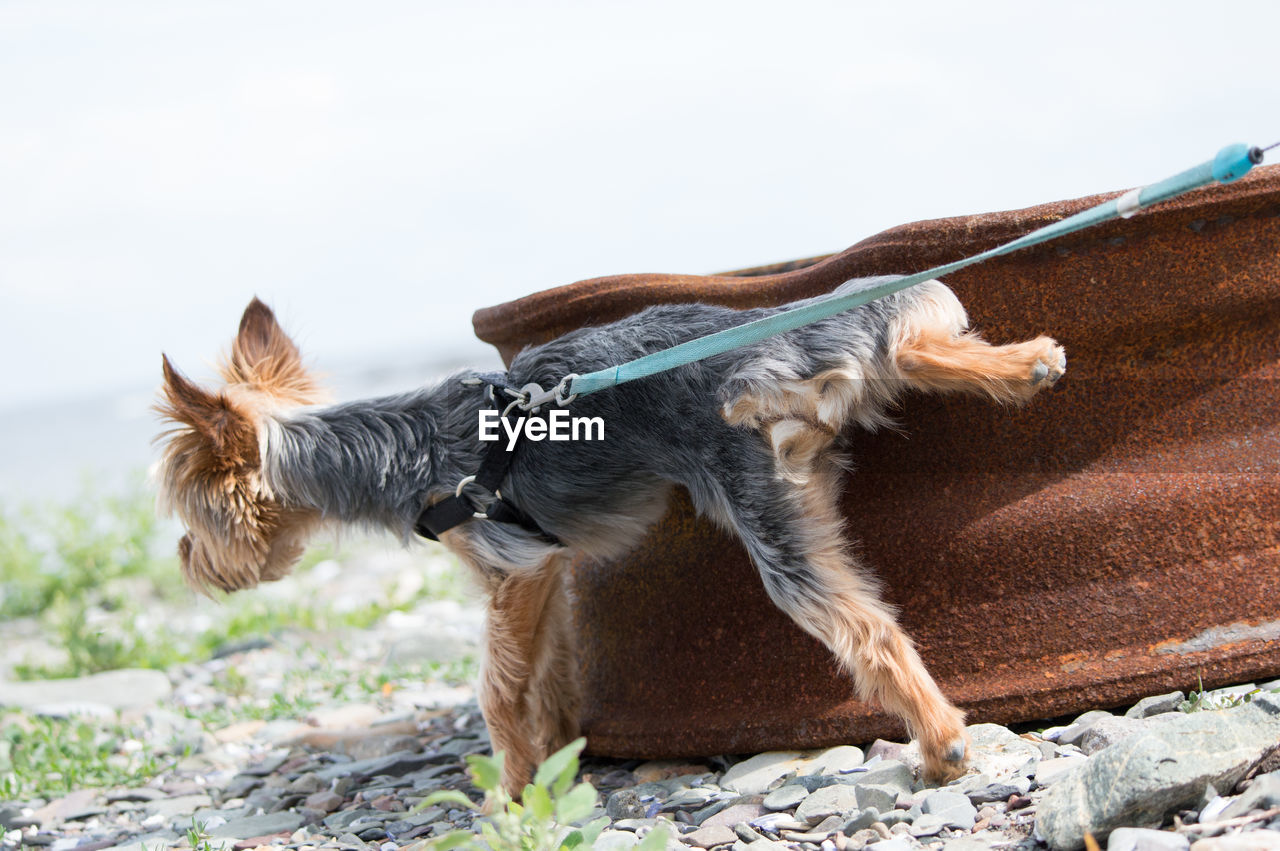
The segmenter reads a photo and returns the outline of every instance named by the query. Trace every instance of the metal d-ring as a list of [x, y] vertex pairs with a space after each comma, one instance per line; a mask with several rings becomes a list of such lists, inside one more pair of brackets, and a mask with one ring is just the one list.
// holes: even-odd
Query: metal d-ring
[[554, 390], [554, 397], [557, 404], [562, 407], [566, 406], [577, 398], [578, 394], [574, 394], [566, 395], [574, 379], [579, 377], [577, 374], [571, 373], [565, 376], [556, 386]]
[[[459, 481], [455, 491], [455, 498], [462, 499], [463, 489], [469, 484], [475, 483], [476, 475], [468, 475]], [[487, 512], [483, 511], [473, 511], [473, 518], [478, 519], [488, 519]], [[501, 499], [501, 495], [499, 489], [492, 492], [497, 499]], [[473, 501], [472, 505], [474, 509], [476, 504]]]

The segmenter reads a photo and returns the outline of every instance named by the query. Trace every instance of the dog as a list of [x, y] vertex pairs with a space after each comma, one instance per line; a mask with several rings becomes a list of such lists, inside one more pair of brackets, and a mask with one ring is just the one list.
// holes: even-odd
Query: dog
[[[772, 602], [833, 652], [861, 697], [899, 716], [920, 743], [926, 777], [944, 781], [963, 774], [968, 760], [964, 716], [940, 691], [843, 534], [838, 507], [851, 425], [874, 429], [890, 424], [894, 400], [911, 390], [978, 394], [1001, 404], [1021, 404], [1059, 379], [1066, 367], [1065, 350], [1046, 335], [1011, 345], [992, 345], [970, 330], [964, 307], [944, 283], [930, 280], [808, 326], [695, 363], [576, 399], [572, 412], [604, 421], [606, 440], [523, 444], [512, 453], [500, 495], [527, 513], [537, 527], [470, 519], [438, 536], [478, 577], [487, 601], [487, 635], [478, 696], [495, 751], [506, 751], [503, 784], [516, 795], [541, 759], [577, 736], [579, 693], [566, 566], [575, 554], [613, 559], [628, 552], [663, 514], [672, 487], [683, 486], [701, 514], [742, 542]], [[420, 512], [461, 490], [459, 482], [477, 472], [488, 445], [479, 440], [479, 412], [494, 407], [479, 373], [462, 373], [434, 387], [357, 402], [330, 405], [270, 309], [255, 298], [246, 309], [215, 390], [196, 386], [163, 357], [164, 384], [158, 410], [173, 426], [163, 434], [157, 474], [161, 508], [177, 515], [187, 529], [178, 547], [185, 579], [196, 589], [231, 592], [283, 577], [299, 559], [310, 536], [326, 523], [372, 527], [411, 541]], [[509, 384], [551, 386], [564, 375], [603, 368], [808, 302], [740, 311], [705, 304], [657, 305], [610, 324], [584, 328], [516, 354], [507, 372]], [[887, 279], [850, 280], [836, 291], [844, 294]]]

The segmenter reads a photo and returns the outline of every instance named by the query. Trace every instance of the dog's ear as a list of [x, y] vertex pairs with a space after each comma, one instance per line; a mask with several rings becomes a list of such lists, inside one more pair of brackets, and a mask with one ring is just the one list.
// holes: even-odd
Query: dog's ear
[[298, 348], [279, 325], [272, 311], [265, 304], [255, 297], [246, 308], [241, 320], [238, 334], [232, 345], [230, 358], [220, 369], [228, 383], [245, 384], [286, 401], [304, 404], [316, 401], [319, 392], [313, 379], [304, 367]]
[[187, 379], [176, 370], [166, 356], [161, 355], [164, 378], [164, 401], [157, 407], [160, 414], [180, 424], [187, 426], [207, 440], [213, 451], [213, 459], [218, 466], [235, 467], [258, 464], [257, 435], [253, 423], [221, 393], [210, 393]]

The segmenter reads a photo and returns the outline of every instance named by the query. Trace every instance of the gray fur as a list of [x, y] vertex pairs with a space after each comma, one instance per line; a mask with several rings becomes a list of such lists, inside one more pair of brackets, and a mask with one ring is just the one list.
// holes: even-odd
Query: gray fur
[[[569, 408], [574, 415], [604, 418], [605, 441], [524, 443], [518, 450], [502, 493], [570, 548], [596, 555], [616, 554], [630, 548], [663, 511], [671, 484], [685, 486], [698, 510], [739, 537], [760, 571], [771, 597], [788, 609], [824, 592], [805, 557], [809, 548], [792, 486], [776, 475], [774, 453], [756, 430], [728, 425], [722, 414], [723, 405], [743, 393], [857, 363], [868, 377], [867, 407], [856, 418], [870, 427], [884, 421], [883, 409], [902, 388], [886, 364], [892, 320], [944, 287], [932, 281], [774, 338], [651, 377], [578, 398]], [[281, 502], [318, 508], [327, 519], [387, 528], [407, 540], [422, 506], [453, 491], [458, 480], [477, 471], [483, 446], [477, 436], [477, 411], [484, 406], [483, 389], [462, 384], [463, 373], [433, 388], [379, 399], [291, 412], [269, 425], [266, 442], [266, 479]], [[567, 373], [584, 373], [617, 364], [784, 309], [737, 310], [701, 304], [655, 306], [608, 325], [582, 329], [520, 352], [510, 364], [509, 379], [516, 387], [533, 381], [550, 388]], [[494, 568], [514, 571], [541, 561], [552, 546], [514, 526], [476, 520], [462, 527], [474, 549], [491, 557]], [[885, 279], [850, 280], [838, 292], [847, 292]]]

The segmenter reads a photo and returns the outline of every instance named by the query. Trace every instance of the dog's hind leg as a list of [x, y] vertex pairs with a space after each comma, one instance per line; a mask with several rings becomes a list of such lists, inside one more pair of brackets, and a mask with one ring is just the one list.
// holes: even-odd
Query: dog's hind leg
[[771, 476], [740, 476], [723, 483], [732, 496], [724, 506], [758, 569], [770, 598], [804, 630], [824, 643], [852, 676], [861, 699], [877, 701], [887, 710], [901, 717], [920, 743], [928, 777], [948, 780], [964, 772], [967, 743], [962, 713], [947, 700], [928, 673], [909, 637], [897, 625], [892, 607], [881, 600], [876, 581], [866, 575], [846, 544], [837, 510], [840, 472], [830, 455], [815, 459], [802, 485]]
[[967, 331], [967, 319], [963, 307], [951, 291], [937, 281], [922, 285], [913, 301], [895, 320], [890, 330], [890, 354], [899, 376], [918, 389], [948, 392], [967, 392], [986, 396], [1002, 403], [1019, 403], [1027, 401], [1038, 391], [1052, 385], [1063, 375], [1066, 367], [1065, 350], [1051, 338], [1043, 336], [1025, 342], [1006, 345], [991, 345], [975, 333]]
[[567, 586], [567, 555], [557, 552], [535, 567], [520, 570], [489, 581], [485, 653], [481, 671], [479, 700], [489, 731], [494, 752], [505, 751], [503, 785], [513, 797], [518, 797], [541, 760], [578, 736], [580, 691]]

